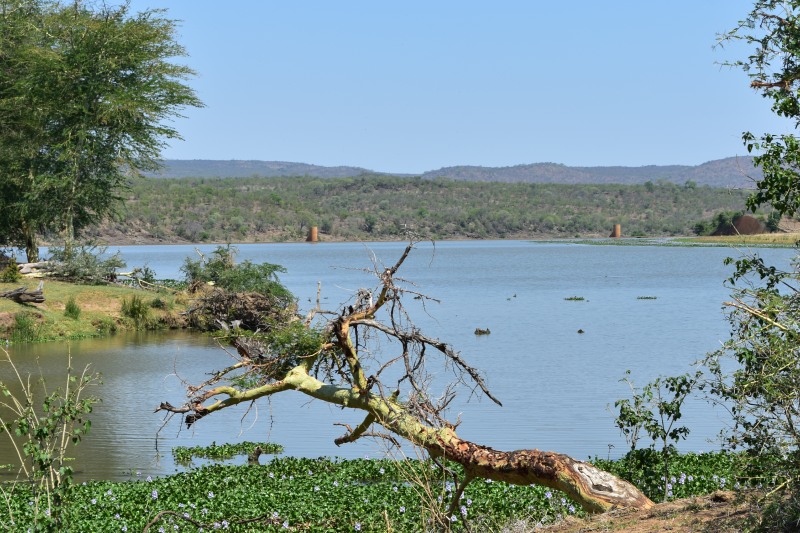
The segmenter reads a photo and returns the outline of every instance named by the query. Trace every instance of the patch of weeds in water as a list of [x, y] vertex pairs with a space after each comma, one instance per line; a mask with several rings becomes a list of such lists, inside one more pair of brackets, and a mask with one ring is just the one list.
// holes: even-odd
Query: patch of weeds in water
[[253, 455], [258, 447], [262, 453], [269, 454], [278, 454], [283, 452], [283, 446], [273, 443], [258, 443], [246, 441], [241, 443], [233, 444], [224, 444], [218, 445], [214, 442], [207, 446], [184, 447], [182, 446], [174, 447], [172, 453], [177, 463], [184, 465], [188, 464], [195, 458], [209, 459], [217, 461], [221, 461], [230, 459], [238, 455]]
[[[431, 475], [438, 468], [428, 461], [348, 460], [281, 457], [259, 466], [235, 466], [216, 464], [161, 478], [152, 478], [139, 474], [136, 479], [123, 482], [94, 481], [74, 487], [64, 510], [72, 531], [141, 531], [149, 524], [149, 531], [226, 529], [232, 532], [257, 531], [384, 531], [411, 532], [431, 530], [422, 518], [425, 504], [417, 486], [410, 481], [409, 467], [418, 470], [417, 476], [429, 478], [434, 501], [441, 495], [443, 504], [455, 490], [454, 484]], [[551, 522], [567, 516], [584, 514], [576, 504], [559, 492], [540, 486], [517, 486], [477, 479], [466, 487], [452, 525], [452, 531], [499, 531], [507, 524], [521, 522], [532, 525]], [[670, 460], [670, 479], [676, 497], [706, 494], [720, 488], [730, 488], [735, 476], [732, 457], [716, 453], [677, 455]], [[659, 464], [651, 464], [660, 454], [643, 452], [617, 461], [597, 460], [595, 464], [633, 481], [654, 496], [661, 490], [663, 470]], [[29, 516], [27, 487], [21, 486], [12, 493], [7, 507], [11, 510], [17, 530], [24, 530]], [[459, 472], [458, 465], [447, 465]]]

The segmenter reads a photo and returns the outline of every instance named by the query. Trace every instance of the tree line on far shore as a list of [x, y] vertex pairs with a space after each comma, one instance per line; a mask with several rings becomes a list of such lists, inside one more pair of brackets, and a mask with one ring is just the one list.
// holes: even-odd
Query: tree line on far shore
[[318, 227], [321, 240], [382, 240], [403, 239], [411, 235], [427, 239], [487, 238], [573, 238], [608, 236], [615, 224], [621, 224], [624, 236], [663, 236], [692, 235], [698, 222], [710, 219], [719, 212], [743, 210], [748, 191], [650, 181], [641, 185], [573, 185], [471, 182], [378, 176], [361, 176], [349, 178], [323, 179], [310, 177], [138, 179], [126, 194], [124, 210], [116, 217], [85, 229], [86, 236], [105, 242], [233, 242], [296, 241], [305, 239], [312, 225]]

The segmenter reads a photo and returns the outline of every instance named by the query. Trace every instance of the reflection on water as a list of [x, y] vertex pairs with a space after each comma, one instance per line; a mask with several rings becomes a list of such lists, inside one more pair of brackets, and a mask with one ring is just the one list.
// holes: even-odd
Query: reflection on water
[[[466, 360], [484, 371], [489, 387], [505, 406], [500, 407], [462, 391], [451, 418], [463, 412], [459, 435], [499, 449], [539, 448], [555, 450], [582, 458], [592, 455], [621, 455], [626, 449], [607, 407], [629, 391], [619, 380], [628, 368], [640, 385], [657, 376], [686, 372], [690, 364], [725, 339], [728, 331], [721, 305], [728, 295], [721, 282], [731, 274], [721, 261], [737, 251], [717, 248], [604, 247], [530, 243], [522, 241], [428, 243], [416, 250], [400, 275], [417, 283], [414, 289], [442, 300], [440, 304], [408, 302], [415, 321], [431, 336], [452, 342]], [[344, 432], [335, 422], [358, 424], [362, 417], [290, 391], [250, 406], [241, 406], [205, 418], [189, 431], [175, 420], [164, 426], [164, 413], [152, 413], [162, 400], [179, 406], [185, 397], [185, 384], [202, 382], [209, 372], [230, 363], [230, 356], [208, 337], [184, 332], [123, 334], [103, 339], [13, 347], [10, 354], [23, 372], [42, 373], [49, 383], [57, 384], [63, 377], [68, 352], [77, 370], [90, 363], [104, 378], [96, 392], [103, 400], [92, 415], [92, 433], [74, 450], [80, 477], [123, 479], [132, 474], [165, 474], [177, 470], [170, 453], [172, 446], [263, 440], [281, 443], [287, 455], [356, 457], [383, 454], [382, 444], [366, 441], [337, 448], [332, 441]], [[308, 308], [316, 293], [317, 281], [322, 281], [325, 308], [338, 309], [361, 286], [374, 286], [376, 282], [360, 269], [374, 267], [364, 244], [341, 243], [313, 245], [241, 245], [239, 258], [282, 264], [289, 270], [281, 279], [298, 296], [301, 307]], [[194, 253], [192, 247], [147, 247], [120, 247], [130, 267], [148, 264], [161, 277], [176, 277], [183, 258]], [[707, 450], [722, 423], [711, 407], [697, 402], [687, 408], [683, 420], [693, 431], [681, 449]], [[400, 242], [369, 245], [378, 258], [391, 265], [404, 247]], [[766, 260], [787, 266], [792, 250], [763, 250]], [[0, 464], [14, 460], [10, 447], [0, 440]], [[436, 388], [453, 377], [443, 368], [437, 368]], [[491, 335], [474, 336], [476, 327], [491, 329]], [[8, 368], [0, 368], [0, 379], [8, 380]], [[571, 296], [582, 296], [584, 301], [566, 301]]]

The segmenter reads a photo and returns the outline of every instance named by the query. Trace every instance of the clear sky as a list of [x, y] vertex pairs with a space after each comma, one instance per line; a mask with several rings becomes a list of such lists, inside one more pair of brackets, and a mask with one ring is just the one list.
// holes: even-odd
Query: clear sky
[[716, 35], [731, 28], [752, 9], [752, 0], [703, 0], [441, 1], [176, 0], [132, 0], [132, 9], [167, 8], [169, 17], [181, 20], [179, 39], [190, 55], [182, 60], [199, 73], [190, 82], [207, 107], [189, 110], [177, 124], [185, 140], [172, 142], [163, 155], [169, 159], [249, 159], [360, 166], [376, 171], [418, 173], [453, 165], [506, 166], [544, 161], [579, 166], [693, 164], [746, 153], [741, 142], [741, 132], [787, 131], [791, 125], [773, 116], [767, 101], [750, 89], [745, 73], [719, 66], [720, 62], [746, 57], [746, 49], [714, 49]]

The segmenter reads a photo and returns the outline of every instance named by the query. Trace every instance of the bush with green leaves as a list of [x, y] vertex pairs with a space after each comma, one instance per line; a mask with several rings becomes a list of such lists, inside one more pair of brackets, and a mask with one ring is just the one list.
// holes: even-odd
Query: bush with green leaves
[[190, 291], [197, 291], [202, 288], [212, 286], [212, 290], [203, 290], [195, 305], [190, 311], [189, 319], [191, 326], [204, 331], [230, 327], [253, 331], [268, 331], [290, 322], [296, 309], [296, 303], [293, 294], [280, 282], [277, 273], [286, 271], [283, 267], [267, 263], [255, 264], [248, 260], [236, 265], [235, 260], [236, 249], [228, 245], [219, 247], [208, 257], [202, 254], [198, 261], [187, 258], [182, 268]]
[[81, 309], [76, 302], [74, 297], [70, 297], [65, 305], [64, 316], [71, 318], [75, 320], [79, 319], [81, 313]]
[[[783, 271], [765, 264], [761, 258], [754, 256], [736, 260], [736, 272], [729, 280], [734, 289], [728, 317], [732, 327], [731, 338], [718, 350], [707, 355], [703, 363], [709, 376], [710, 392], [713, 398], [727, 406], [732, 418], [732, 425], [723, 435], [725, 445], [731, 450], [746, 452], [738, 456], [742, 461], [740, 468], [747, 482], [768, 488], [769, 494], [781, 496], [771, 500], [772, 509], [792, 522], [800, 520], [800, 421], [800, 295], [800, 273], [796, 259], [793, 271]], [[777, 523], [784, 522], [783, 518], [778, 518]]]
[[20, 272], [17, 264], [15, 260], [11, 259], [4, 267], [0, 262], [0, 282], [8, 283], [12, 283], [18, 281], [22, 278], [22, 274]]
[[[677, 376], [659, 377], [641, 389], [636, 388], [630, 378], [630, 371], [626, 371], [627, 376], [622, 380], [630, 387], [632, 399], [617, 400], [614, 405], [618, 410], [616, 424], [631, 447], [630, 454], [632, 458], [639, 457], [635, 454], [638, 441], [645, 432], [652, 440], [651, 449], [655, 450], [656, 443], [660, 448], [660, 461], [663, 466], [662, 485], [662, 494], [664, 501], [670, 497], [669, 478], [669, 460], [675, 453], [675, 444], [689, 435], [689, 428], [685, 426], [677, 426], [677, 422], [682, 416], [681, 410], [685, 401], [699, 383], [700, 373], [691, 376], [687, 374]], [[648, 464], [654, 463], [649, 459]]]
[[209, 257], [202, 255], [196, 261], [188, 257], [181, 268], [188, 284], [213, 283], [215, 286], [234, 293], [253, 292], [272, 296], [287, 303], [293, 300], [293, 296], [280, 282], [277, 274], [287, 272], [284, 267], [268, 263], [257, 264], [247, 261], [237, 264], [234, 259], [239, 250], [229, 244], [215, 249]]
[[[0, 485], [0, 493], [4, 501], [4, 512], [0, 512], [0, 526], [5, 526], [7, 531], [24, 531], [23, 526], [29, 526], [28, 530], [57, 532], [69, 530], [71, 520], [67, 511], [72, 495], [72, 470], [67, 452], [69, 446], [78, 444], [91, 428], [91, 422], [87, 417], [100, 399], [87, 395], [88, 389], [100, 376], [89, 373], [87, 366], [80, 374], [75, 374], [68, 359], [64, 387], [49, 391], [43, 379], [35, 380], [30, 376], [21, 375], [8, 352], [2, 350], [4, 361], [11, 370], [6, 374], [13, 377], [11, 381], [0, 381], [0, 434], [5, 434], [9, 446], [17, 456], [16, 482]], [[12, 506], [10, 502], [21, 499], [25, 502], [24, 508]]]
[[106, 256], [106, 247], [98, 246], [91, 244], [84, 244], [68, 248], [51, 247], [49, 250], [52, 275], [71, 281], [90, 284], [103, 284], [116, 279], [118, 270], [126, 265], [118, 252], [110, 256]]
[[17, 343], [34, 342], [39, 340], [39, 333], [41, 328], [39, 320], [40, 318], [35, 312], [28, 310], [25, 310], [15, 313], [13, 322], [10, 329], [9, 340], [13, 343]]
[[134, 294], [128, 298], [124, 298], [121, 303], [121, 311], [122, 315], [132, 320], [137, 328], [146, 327], [150, 326], [150, 307], [141, 296]]

